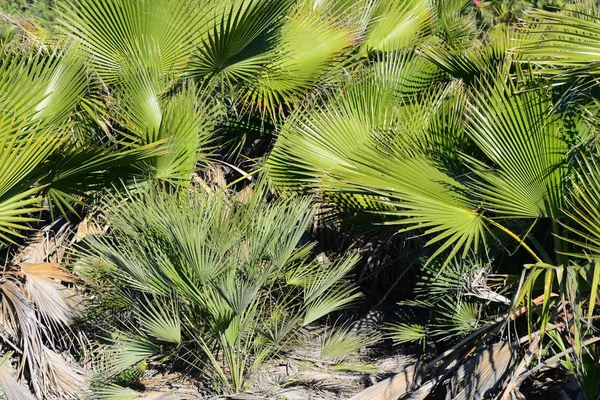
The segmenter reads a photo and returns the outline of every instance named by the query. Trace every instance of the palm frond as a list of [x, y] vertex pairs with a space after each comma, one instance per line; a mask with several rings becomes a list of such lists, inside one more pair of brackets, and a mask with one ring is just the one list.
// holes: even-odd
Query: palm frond
[[566, 221], [562, 222], [563, 226], [575, 236], [571, 237], [564, 236], [562, 239], [574, 244], [584, 250], [585, 254], [577, 253], [571, 254], [572, 256], [586, 258], [594, 257], [600, 253], [600, 214], [599, 210], [600, 204], [600, 166], [593, 155], [592, 157], [583, 157], [578, 161], [578, 166], [572, 179], [572, 187], [569, 191], [570, 196], [566, 199], [570, 208], [564, 210], [567, 217], [576, 224], [571, 224]]
[[34, 400], [35, 398], [27, 388], [19, 383], [16, 378], [16, 372], [10, 365], [10, 359], [13, 354], [12, 352], [7, 352], [0, 361], [0, 386], [1, 394], [8, 400]]
[[214, 11], [215, 15], [209, 26], [196, 55], [192, 58], [188, 71], [189, 75], [202, 80], [210, 80], [214, 78], [230, 86], [236, 83], [247, 84], [257, 77], [273, 56], [269, 51], [278, 37], [274, 34], [281, 26], [282, 18], [293, 2], [286, 0], [270, 0], [266, 1], [240, 0], [241, 1], [224, 2], [219, 8]]
[[269, 112], [273, 115], [283, 106], [291, 106], [312, 88], [321, 78], [327, 80], [327, 73], [343, 51], [351, 46], [353, 38], [352, 32], [333, 18], [321, 14], [307, 7], [299, 7], [285, 21], [281, 29], [281, 37], [276, 49], [281, 56], [271, 55], [270, 61], [262, 71], [259, 77], [251, 86], [247, 94], [242, 94], [243, 98], [249, 105]]
[[16, 51], [3, 51], [3, 60], [0, 66], [0, 102], [3, 112], [9, 111], [18, 118], [30, 118], [59, 126], [75, 113], [77, 107], [82, 101], [87, 89], [88, 78], [85, 70], [83, 58], [77, 46], [73, 45], [65, 50], [52, 53], [42, 51], [29, 56]]
[[479, 315], [479, 307], [475, 303], [463, 301], [457, 304], [453, 304], [448, 301], [440, 301], [439, 308], [445, 310], [441, 314], [436, 325], [431, 327], [431, 334], [439, 337], [442, 341], [447, 340], [451, 340], [464, 337], [478, 330], [481, 326]]
[[57, 208], [61, 214], [66, 215], [68, 211], [78, 214], [74, 207], [75, 204], [85, 204], [93, 193], [109, 188], [130, 185], [143, 180], [147, 177], [144, 170], [145, 164], [150, 159], [163, 156], [166, 151], [163, 141], [158, 141], [147, 145], [131, 146], [120, 146], [116, 145], [108, 146], [96, 145], [74, 146], [69, 142], [48, 158], [47, 168], [41, 171], [38, 180], [43, 186], [41, 192], [48, 200], [51, 213], [55, 212], [53, 206]]
[[532, 37], [525, 43], [514, 49], [515, 54], [519, 56], [522, 62], [531, 62], [540, 66], [539, 72], [554, 75], [561, 79], [576, 77], [590, 77], [599, 73], [600, 51], [600, 29], [598, 25], [598, 16], [568, 11], [560, 13], [537, 10], [528, 11], [529, 29], [532, 33]]
[[481, 350], [460, 367], [454, 382], [454, 388], [452, 398], [454, 400], [464, 400], [486, 396], [499, 388], [506, 373], [513, 362], [513, 351], [508, 343], [502, 342]]
[[472, 1], [466, 0], [436, 0], [432, 2], [435, 12], [435, 18], [433, 24], [433, 33], [451, 48], [455, 49], [469, 47], [473, 42], [478, 32], [476, 25], [476, 21], [471, 10]]
[[401, 344], [415, 342], [424, 345], [427, 337], [427, 328], [412, 315], [407, 313], [400, 313], [399, 318], [402, 321], [387, 324], [386, 328], [387, 334], [397, 344]]
[[63, 396], [74, 399], [84, 397], [89, 394], [89, 390], [90, 380], [87, 371], [83, 370], [80, 366], [70, 363], [61, 355], [44, 346], [44, 378], [50, 382], [46, 383], [46, 387], [52, 387], [56, 395]]
[[100, 383], [93, 387], [93, 391], [94, 397], [100, 400], [133, 400], [138, 399], [141, 393], [129, 388], [110, 383]]
[[[467, 195], [467, 187], [455, 179], [439, 165], [436, 153], [426, 154], [430, 149], [447, 154], [451, 152], [450, 145], [460, 143], [460, 129], [448, 132], [457, 136], [452, 140], [437, 130], [449, 116], [457, 116], [461, 111], [460, 101], [450, 102], [442, 100], [449, 93], [442, 89], [438, 95], [403, 109], [399, 104], [393, 87], [390, 83], [374, 85], [372, 81], [365, 79], [331, 101], [328, 105], [300, 111], [285, 122], [278, 143], [268, 158], [269, 172], [275, 182], [285, 188], [300, 184], [319, 192], [351, 195], [360, 198], [371, 197], [372, 201], [379, 204], [379, 213], [388, 216], [388, 220], [409, 226], [401, 231], [418, 229], [433, 238], [427, 244], [439, 243], [435, 257], [450, 249], [448, 260], [458, 253], [464, 256], [483, 242], [487, 227], [472, 198]], [[423, 129], [424, 121], [431, 126], [432, 130]], [[460, 128], [461, 119], [454, 119]]]
[[124, 371], [145, 360], [158, 352], [159, 348], [142, 336], [125, 332], [114, 332], [109, 339], [109, 343], [98, 348], [96, 359], [96, 369], [101, 372], [106, 376], [113, 376]]
[[[54, 263], [22, 263], [20, 267], [26, 281], [25, 285], [29, 300], [35, 304], [43, 319], [45, 319], [49, 327], [66, 327], [80, 314], [73, 305], [78, 302], [75, 298], [79, 296], [75, 292], [60, 284], [60, 282], [74, 282], [75, 276], [67, 272], [67, 270]], [[83, 299], [79, 299], [79, 303], [83, 303]]]
[[51, 153], [58, 148], [61, 142], [61, 135], [54, 132], [38, 123], [33, 124], [26, 118], [19, 118], [3, 112], [0, 116], [0, 163], [0, 236], [3, 240], [10, 240], [7, 234], [14, 234], [12, 229], [28, 229], [23, 223], [31, 220], [25, 214], [40, 210], [40, 208], [33, 206], [40, 201], [32, 196], [41, 189], [28, 187], [35, 182], [28, 178]]
[[148, 299], [140, 306], [139, 313], [140, 322], [142, 326], [142, 330], [150, 336], [162, 341], [177, 344], [181, 343], [181, 322], [179, 314], [178, 298], [173, 297], [158, 297], [154, 299]]
[[425, 58], [429, 60], [452, 77], [461, 79], [466, 82], [471, 83], [481, 79], [486, 76], [497, 74], [498, 69], [507, 74], [510, 64], [505, 62], [506, 56], [506, 51], [512, 46], [511, 37], [511, 31], [508, 29], [497, 29], [490, 33], [489, 43], [485, 45], [481, 44], [475, 44], [468, 48], [453, 48], [443, 43], [434, 43], [426, 45], [419, 51]]
[[351, 325], [332, 328], [331, 330], [325, 332], [321, 338], [321, 347], [320, 356], [322, 359], [329, 358], [337, 358], [342, 357], [366, 348], [376, 343], [378, 339], [378, 336], [376, 332], [356, 332]]
[[203, 31], [204, 10], [191, 1], [170, 1], [166, 0], [150, 1], [111, 0], [100, 4], [92, 0], [74, 2], [70, 1], [61, 2], [62, 17], [61, 22], [66, 33], [80, 41], [87, 53], [92, 67], [107, 84], [118, 83], [123, 77], [123, 73], [133, 65], [141, 67], [143, 72], [146, 68], [157, 67], [161, 78], [181, 72], [194, 50], [194, 45], [198, 44]]
[[483, 207], [499, 215], [511, 218], [553, 218], [559, 215], [565, 192], [565, 178], [567, 171], [566, 158], [572, 134], [562, 122], [559, 115], [551, 113], [551, 102], [549, 96], [539, 90], [534, 90], [517, 93], [515, 87], [502, 79], [490, 84], [483, 90], [476, 92], [471, 101], [471, 110], [468, 117], [469, 122], [468, 131], [472, 138], [493, 164], [487, 165], [470, 157], [466, 157], [471, 163], [473, 169], [483, 182], [473, 182], [474, 189], [483, 200]]
[[43, 357], [42, 330], [35, 310], [25, 297], [23, 292], [16, 282], [11, 279], [7, 279], [0, 283], [0, 291], [1, 295], [0, 304], [0, 316], [3, 327], [10, 338], [18, 341], [20, 349], [24, 352], [24, 357], [20, 358], [19, 370], [21, 374], [27, 369], [30, 376], [36, 377], [36, 379], [32, 380], [31, 385], [36, 395], [40, 396], [43, 392], [43, 382], [42, 373]]

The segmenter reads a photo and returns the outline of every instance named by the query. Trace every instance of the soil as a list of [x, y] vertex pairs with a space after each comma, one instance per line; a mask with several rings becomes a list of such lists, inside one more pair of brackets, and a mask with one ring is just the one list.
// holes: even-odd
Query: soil
[[255, 379], [252, 389], [248, 392], [227, 396], [217, 396], [210, 393], [210, 389], [201, 386], [198, 381], [176, 372], [168, 373], [161, 373], [148, 369], [140, 382], [145, 388], [147, 392], [160, 392], [167, 396], [161, 398], [226, 400], [323, 400], [348, 399], [369, 386], [393, 374], [402, 370], [407, 366], [415, 362], [414, 358], [400, 353], [384, 355], [377, 355], [370, 351], [364, 351], [347, 362], [355, 363], [369, 363], [377, 368], [377, 372], [372, 374], [352, 372], [332, 371], [332, 365], [321, 365], [308, 361], [305, 354], [298, 357], [288, 357], [284, 363], [273, 364], [265, 368], [263, 373]]

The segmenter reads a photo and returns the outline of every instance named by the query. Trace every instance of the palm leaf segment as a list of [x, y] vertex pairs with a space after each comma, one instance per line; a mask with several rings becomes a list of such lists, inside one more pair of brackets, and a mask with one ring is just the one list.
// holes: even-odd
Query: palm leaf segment
[[109, 84], [122, 83], [124, 79], [131, 78], [128, 66], [138, 67], [142, 70], [155, 69], [164, 79], [170, 74], [181, 73], [200, 37], [203, 17], [200, 8], [193, 1], [170, 1], [166, 0], [150, 1], [112, 0], [100, 3], [90, 0], [74, 2], [66, 1], [62, 9], [64, 26], [68, 33], [80, 39], [87, 50], [93, 70], [99, 74], [103, 81]]
[[364, 34], [365, 39], [362, 45], [363, 51], [396, 51], [413, 47], [425, 38], [429, 32], [434, 14], [433, 10], [426, 2], [415, 0], [399, 1], [387, 0], [381, 0], [366, 4], [367, 22]]
[[600, 30], [597, 16], [575, 12], [552, 13], [536, 10], [529, 13], [529, 25], [530, 36], [527, 41], [514, 49], [514, 53], [527, 63], [532, 62], [540, 66], [538, 72], [557, 75], [562, 78], [575, 77], [587, 77], [600, 73]]
[[580, 160], [578, 166], [572, 179], [573, 183], [568, 200], [569, 209], [566, 212], [567, 217], [572, 221], [564, 226], [575, 236], [562, 238], [572, 243], [585, 250], [584, 254], [579, 253], [571, 254], [573, 256], [585, 258], [594, 257], [600, 253], [600, 167], [594, 156]]
[[512, 218], [555, 218], [559, 216], [566, 188], [565, 179], [567, 172], [567, 154], [572, 133], [566, 127], [558, 115], [552, 113], [551, 100], [547, 94], [540, 90], [533, 90], [515, 95], [516, 89], [509, 83], [497, 82], [494, 86], [490, 85], [472, 96], [468, 121], [469, 127], [468, 132], [479, 148], [493, 165], [487, 165], [468, 157], [474, 171], [483, 180], [474, 184], [474, 189], [482, 200], [485, 208], [500, 216]]
[[34, 220], [25, 214], [41, 209], [34, 205], [39, 204], [40, 198], [30, 197], [41, 189], [37, 187], [31, 188], [29, 186], [32, 182], [27, 179], [32, 172], [42, 164], [48, 155], [60, 146], [60, 136], [53, 133], [48, 128], [44, 129], [38, 125], [31, 126], [31, 122], [2, 113], [0, 117], [0, 170], [0, 238], [3, 242], [11, 240], [9, 236], [17, 234], [13, 229], [28, 229], [23, 223]]

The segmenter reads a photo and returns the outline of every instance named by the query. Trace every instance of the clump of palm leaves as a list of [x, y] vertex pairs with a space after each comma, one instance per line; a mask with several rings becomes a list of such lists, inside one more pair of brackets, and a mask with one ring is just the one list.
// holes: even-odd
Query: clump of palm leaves
[[[589, 399], [594, 397], [596, 346], [599, 236], [597, 142], [598, 9], [595, 1], [358, 0], [354, 1], [164, 0], [58, 1], [57, 31], [50, 38], [41, 27], [1, 14], [15, 28], [0, 43], [0, 249], [20, 240], [44, 218], [75, 217], [96, 196], [115, 205], [105, 207], [110, 233], [89, 238], [82, 262], [97, 282], [111, 284], [97, 293], [109, 310], [121, 309], [116, 329], [106, 331], [105, 347], [98, 350], [98, 365], [105, 377], [139, 369], [167, 354], [201, 367], [222, 391], [234, 392], [246, 388], [262, 362], [281, 353], [296, 330], [354, 299], [356, 291], [342, 283], [356, 260], [351, 256], [329, 264], [314, 261], [310, 247], [299, 243], [312, 216], [308, 200], [290, 195], [295, 191], [310, 191], [342, 220], [357, 213], [427, 238], [422, 281], [405, 319], [392, 329], [397, 342], [416, 341], [438, 350], [424, 373], [417, 365], [392, 382], [418, 398], [445, 389], [456, 399], [495, 390], [518, 397], [523, 383], [561, 362], [556, 376], [570, 376]], [[270, 175], [284, 200], [267, 201], [262, 189], [235, 197], [222, 188], [211, 194], [186, 190], [192, 177], [206, 160], [221, 128], [236, 133], [254, 130], [278, 138], [267, 160]], [[28, 303], [36, 277], [30, 265], [15, 261], [8, 264], [4, 279], [38, 317], [44, 314], [43, 304]], [[50, 294], [68, 281], [66, 269], [50, 263], [42, 272]], [[94, 195], [112, 187], [127, 187], [129, 194], [102, 198]], [[331, 344], [346, 338], [342, 331], [323, 346], [326, 354], [338, 354]], [[10, 305], [5, 318], [14, 322], [20, 308]], [[107, 385], [102, 389], [106, 396], [120, 389]], [[229, 165], [246, 179], [249, 175], [235, 165]], [[164, 186], [146, 191], [158, 180]], [[499, 366], [490, 373], [490, 359]]]
[[[75, 46], [40, 47], [38, 43], [20, 47], [18, 42], [2, 43], [0, 70], [0, 249], [5, 260], [2, 275], [2, 348], [12, 352], [12, 357], [4, 357], [3, 368], [8, 383], [12, 381], [7, 374], [14, 359], [18, 366], [14, 376], [27, 383], [39, 399], [48, 396], [78, 396], [79, 390], [85, 391], [86, 379], [79, 367], [74, 367], [58, 353], [70, 347], [70, 326], [80, 311], [73, 288], [78, 279], [59, 263], [60, 257], [52, 262], [41, 256], [23, 258], [17, 246], [28, 244], [24, 233], [42, 224], [42, 219], [56, 219], [59, 214], [70, 215], [93, 192], [135, 172], [126, 167], [156, 152], [155, 146], [132, 148], [120, 143], [101, 143], [102, 134], [88, 130], [94, 123], [94, 116], [89, 114], [95, 88]], [[23, 391], [10, 398], [26, 398]], [[28, 239], [39, 243], [39, 237], [33, 236]]]
[[[596, 49], [596, 17], [580, 13], [589, 6], [581, 2], [562, 12], [531, 12], [528, 25], [496, 27], [479, 42], [463, 47], [459, 54], [448, 33], [428, 21], [430, 38], [414, 33], [409, 46], [401, 50], [390, 48], [378, 53], [359, 77], [317, 101], [298, 108], [283, 124], [279, 138], [267, 162], [270, 175], [282, 190], [309, 190], [339, 210], [371, 211], [374, 221], [401, 225], [400, 233], [410, 231], [428, 238], [426, 292], [414, 305], [425, 309], [431, 324], [408, 320], [394, 327], [398, 341], [422, 341], [441, 337], [454, 344], [427, 364], [434, 372], [422, 373], [417, 367], [366, 392], [357, 398], [395, 397], [410, 394], [414, 397], [426, 396], [448, 383], [451, 398], [490, 395], [495, 390], [516, 396], [522, 382], [562, 357], [564, 370], [580, 383], [580, 392], [593, 399], [597, 394], [583, 381], [596, 372], [581, 360], [595, 358], [597, 269], [593, 261], [579, 262], [578, 257], [594, 258], [596, 185], [594, 135], [596, 122], [582, 114], [582, 106], [596, 107], [589, 97], [595, 65], [586, 49]], [[438, 284], [450, 288], [447, 276], [460, 270], [451, 269], [456, 259], [474, 255], [491, 267], [460, 272], [454, 291], [437, 298], [431, 292]], [[548, 85], [548, 75], [557, 77], [557, 82], [587, 79], [586, 86], [567, 86], [579, 90], [567, 92], [562, 85]], [[507, 275], [506, 287], [499, 291], [492, 288], [497, 272]], [[535, 367], [535, 357], [528, 357], [518, 350], [524, 341], [543, 367]], [[513, 321], [526, 315], [526, 323], [512, 337]], [[440, 7], [438, 21], [443, 21], [449, 9]], [[553, 44], [560, 44], [560, 54], [548, 54]], [[570, 354], [588, 354], [577, 359], [580, 364], [568, 360]], [[571, 29], [566, 22], [582, 19], [576, 28]], [[477, 298], [481, 289], [491, 298]], [[537, 349], [534, 341], [535, 331], [540, 338]], [[556, 358], [541, 356], [556, 351]], [[587, 316], [572, 310], [587, 310]], [[483, 380], [470, 379], [479, 373]]]
[[198, 190], [174, 191], [162, 187], [143, 192], [108, 198], [105, 216], [109, 229], [108, 234], [88, 236], [78, 265], [94, 278], [91, 282], [102, 307], [108, 308], [100, 318], [111, 318], [114, 324], [106, 327], [104, 344], [97, 349], [97, 370], [104, 378], [110, 378], [142, 362], [171, 359], [181, 360], [202, 371], [218, 392], [233, 393], [247, 389], [263, 364], [286, 353], [299, 329], [313, 323], [326, 315], [349, 305], [360, 297], [357, 288], [346, 279], [358, 259], [354, 256], [340, 259], [334, 262], [317, 261], [313, 255], [313, 245], [303, 242], [303, 235], [314, 216], [310, 198], [292, 197], [267, 202], [267, 192], [260, 186], [239, 198], [222, 191], [213, 194]]

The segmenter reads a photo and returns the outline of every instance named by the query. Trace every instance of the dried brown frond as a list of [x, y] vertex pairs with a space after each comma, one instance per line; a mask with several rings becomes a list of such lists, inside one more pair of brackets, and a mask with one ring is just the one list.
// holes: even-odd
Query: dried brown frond
[[455, 392], [453, 400], [465, 400], [477, 398], [487, 398], [498, 388], [504, 377], [508, 369], [514, 361], [513, 351], [510, 345], [506, 342], [500, 342], [480, 351], [460, 367], [452, 379]]
[[61, 284], [61, 282], [71, 283], [75, 282], [79, 282], [78, 278], [72, 274], [65, 268], [55, 263], [39, 263], [35, 264], [25, 263], [20, 264], [22, 274], [25, 278], [25, 293], [27, 297], [36, 307], [42, 316], [50, 326], [61, 327], [67, 327], [83, 310], [83, 300], [74, 289], [69, 288]]
[[1, 387], [3, 396], [8, 400], [35, 400], [35, 398], [26, 387], [20, 384], [17, 380], [16, 376], [17, 374], [10, 364], [9, 359], [12, 353], [7, 353], [0, 361], [0, 387]]
[[11, 279], [4, 279], [0, 284], [0, 324], [13, 341], [17, 342], [17, 346], [19, 346], [20, 356], [17, 376], [21, 377], [25, 368], [27, 368], [29, 377], [33, 377], [31, 384], [35, 392], [38, 396], [42, 396], [43, 392], [40, 382], [36, 377], [40, 376], [43, 353], [42, 352], [42, 329], [37, 314], [24, 294], [19, 284]]
[[89, 235], [101, 234], [106, 232], [108, 226], [102, 227], [93, 221], [89, 217], [85, 217], [78, 225], [73, 240], [75, 242], [79, 242]]
[[27, 241], [27, 245], [21, 249], [14, 259], [14, 263], [41, 263], [45, 262], [54, 263], [59, 263], [63, 261], [66, 246], [65, 245], [71, 233], [69, 224], [64, 224], [55, 233], [53, 230], [54, 225], [48, 225], [41, 229]]
[[90, 381], [84, 370], [80, 367], [67, 360], [65, 356], [61, 355], [46, 347], [42, 348], [44, 352], [43, 376], [46, 381], [44, 387], [52, 388], [56, 395], [63, 396], [60, 398], [78, 399], [83, 398], [88, 392]]

